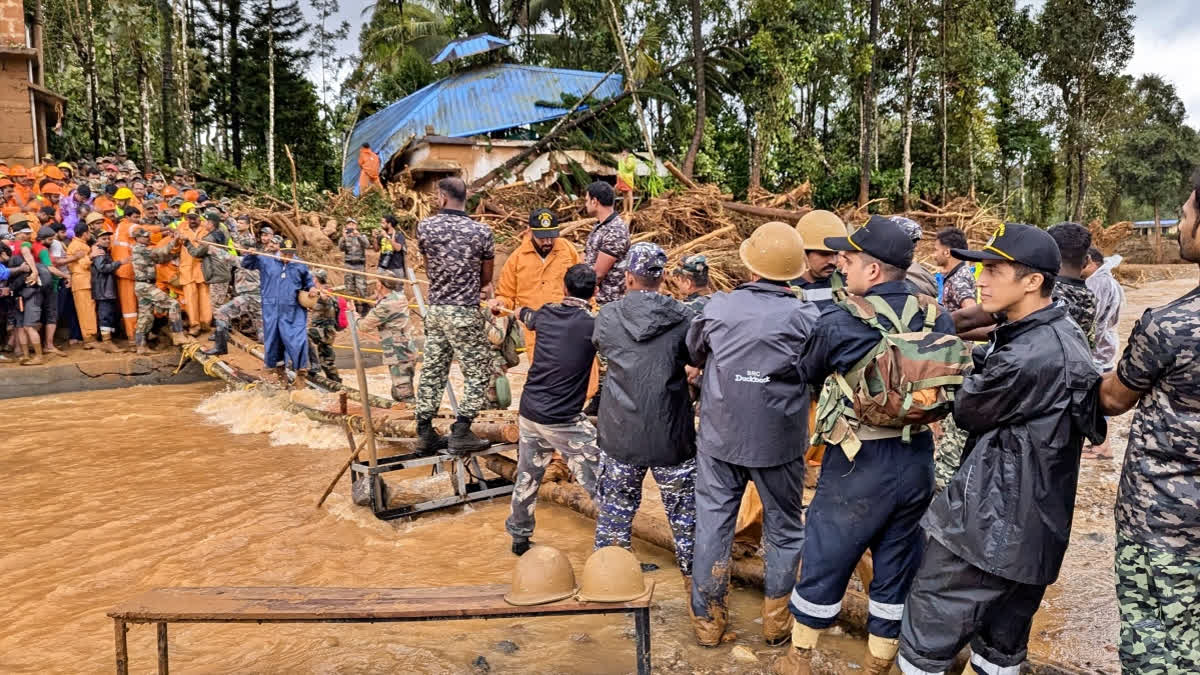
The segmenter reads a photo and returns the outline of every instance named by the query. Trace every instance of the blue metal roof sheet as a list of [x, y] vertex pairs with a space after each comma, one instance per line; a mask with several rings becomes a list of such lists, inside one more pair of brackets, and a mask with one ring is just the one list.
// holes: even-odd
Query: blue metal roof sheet
[[433, 127], [433, 135], [465, 137], [541, 122], [561, 117], [568, 112], [567, 108], [538, 105], [538, 101], [560, 101], [563, 94], [582, 97], [603, 80], [592, 96], [597, 99], [607, 99], [620, 93], [623, 81], [621, 75], [595, 72], [548, 68], [516, 64], [496, 64], [484, 68], [462, 72], [431, 84], [359, 122], [351, 134], [346, 165], [343, 169], [343, 186], [357, 190], [358, 177], [357, 150], [367, 142], [385, 164], [411, 140], [427, 137], [426, 127]]
[[510, 40], [482, 33], [466, 37], [452, 40], [432, 59], [431, 64], [435, 65], [450, 60], [455, 60], [509, 46], [513, 44]]

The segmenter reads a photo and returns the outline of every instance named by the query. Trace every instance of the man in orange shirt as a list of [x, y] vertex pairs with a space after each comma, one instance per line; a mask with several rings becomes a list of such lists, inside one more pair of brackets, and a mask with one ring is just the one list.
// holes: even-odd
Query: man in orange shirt
[[[563, 278], [570, 267], [580, 262], [580, 255], [571, 243], [559, 237], [557, 216], [549, 209], [537, 209], [531, 213], [529, 221], [529, 235], [522, 237], [521, 243], [506, 261], [501, 271], [495, 298], [488, 302], [494, 313], [500, 313], [500, 307], [512, 310], [523, 306], [537, 312], [545, 303], [561, 302], [564, 296]], [[524, 331], [526, 354], [532, 363], [536, 335], [526, 327]]]
[[368, 143], [364, 143], [359, 150], [358, 163], [360, 168], [359, 185], [359, 197], [363, 196], [371, 189], [383, 190], [380, 178], [381, 161], [379, 156], [372, 151]]
[[86, 224], [81, 223], [75, 226], [74, 236], [67, 248], [65, 261], [67, 264], [70, 276], [70, 288], [83, 341], [83, 349], [93, 349], [97, 342], [98, 327], [94, 301], [91, 292], [91, 237]]
[[[127, 339], [132, 343], [134, 339], [138, 312], [138, 308], [133, 271], [130, 261], [132, 254], [132, 248], [135, 243], [132, 236], [132, 228], [141, 226], [129, 219], [123, 219], [115, 228], [111, 251], [112, 260], [123, 263], [116, 271], [117, 283], [118, 305], [120, 309], [122, 321]], [[112, 221], [105, 217], [105, 229], [107, 230]]]
[[[189, 333], [193, 338], [212, 324], [212, 309], [209, 288], [204, 279], [202, 264], [202, 258], [193, 256], [186, 247], [181, 247], [179, 254], [180, 283], [189, 323]], [[203, 234], [200, 230], [200, 214], [193, 204], [177, 227], [180, 238], [198, 241]]]
[[22, 165], [14, 165], [10, 171], [10, 178], [14, 181], [13, 192], [13, 198], [14, 202], [17, 206], [24, 207], [34, 196], [33, 191], [27, 170]]

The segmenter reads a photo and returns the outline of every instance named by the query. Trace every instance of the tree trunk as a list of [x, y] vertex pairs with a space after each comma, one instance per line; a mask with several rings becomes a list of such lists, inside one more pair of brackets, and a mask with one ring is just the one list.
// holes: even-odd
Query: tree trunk
[[974, 133], [973, 126], [968, 117], [967, 140], [967, 147], [969, 167], [969, 190], [968, 195], [970, 200], [974, 201], [976, 197], [976, 167], [974, 143]]
[[750, 147], [748, 177], [748, 189], [753, 190], [761, 187], [761, 134], [755, 131], [755, 125], [752, 120], [748, 119], [747, 129], [748, 141]]
[[136, 58], [137, 82], [139, 97], [141, 117], [141, 139], [142, 161], [146, 171], [150, 170], [152, 162], [151, 111], [149, 83], [149, 65], [143, 55], [139, 53]]
[[[223, 84], [218, 84], [220, 108], [213, 117], [217, 127], [216, 141], [221, 157], [229, 160], [228, 115], [228, 81]], [[218, 16], [213, 20], [217, 23], [218, 39], [218, 55], [219, 71], [223, 77], [218, 77], [218, 81], [228, 74], [226, 29], [227, 17], [225, 0], [217, 0]]]
[[1077, 116], [1078, 122], [1077, 128], [1079, 131], [1076, 142], [1077, 162], [1077, 183], [1075, 207], [1072, 214], [1072, 219], [1077, 222], [1082, 222], [1087, 183], [1086, 161], [1087, 151], [1087, 133], [1085, 125], [1087, 120], [1086, 110], [1087, 100], [1085, 83], [1081, 78], [1080, 85]]
[[92, 150], [93, 158], [100, 155], [100, 131], [98, 97], [99, 91], [98, 70], [95, 35], [95, 20], [91, 2], [87, 2], [86, 20], [87, 24], [87, 61], [85, 65], [85, 76], [87, 80], [88, 100], [90, 116]]
[[906, 75], [904, 87], [903, 134], [903, 150], [902, 157], [903, 179], [903, 209], [907, 212], [910, 208], [910, 198], [912, 165], [911, 156], [911, 144], [913, 128], [913, 94], [916, 65], [916, 47], [914, 43], [914, 34], [912, 18], [912, 8], [910, 3], [907, 19], [905, 50]]
[[275, 77], [274, 54], [273, 5], [273, 0], [267, 0], [268, 14], [268, 110], [267, 157], [269, 184], [274, 187], [276, 180], [275, 151]]
[[941, 18], [939, 30], [939, 35], [941, 43], [941, 61], [939, 90], [941, 126], [941, 201], [944, 206], [948, 201], [948, 127], [947, 104], [947, 55], [948, 5], [951, 0], [941, 0]]
[[627, 50], [622, 28], [616, 5], [614, 0], [607, 0], [611, 11], [612, 25], [614, 37], [619, 47], [618, 51], [623, 64], [626, 76], [626, 87], [631, 93], [637, 117], [637, 121], [646, 145], [646, 151], [649, 155], [651, 171], [656, 171], [657, 162], [656, 162], [652, 139], [643, 107], [639, 97], [636, 92], [638, 84], [635, 80], [632, 64]]
[[118, 141], [117, 154], [127, 154], [128, 150], [120, 76], [115, 46], [110, 38], [108, 43], [112, 80], [113, 103], [118, 133]]
[[193, 118], [190, 100], [189, 90], [190, 84], [188, 44], [189, 26], [189, 13], [187, 0], [181, 0], [181, 9], [179, 13], [181, 46], [180, 44], [181, 83], [179, 89], [179, 103], [182, 114], [181, 148], [181, 164], [190, 169], [194, 160]]
[[242, 15], [241, 0], [230, 0], [228, 17], [229, 29], [228, 49], [229, 53], [229, 108], [232, 157], [232, 162], [239, 171], [243, 164], [243, 151], [241, 134], [242, 128], [241, 96], [241, 50], [238, 32]]
[[695, 160], [698, 153], [704, 132], [706, 113], [706, 92], [705, 65], [702, 26], [703, 17], [701, 0], [691, 0], [691, 14], [692, 44], [694, 59], [696, 93], [695, 104], [695, 125], [692, 139], [683, 163], [682, 172], [689, 177], [693, 176]]
[[1156, 199], [1154, 205], [1155, 244], [1155, 260], [1156, 264], [1161, 264], [1163, 259], [1162, 242], [1162, 230], [1159, 203]]
[[[166, 166], [174, 166], [173, 147], [175, 140], [171, 130], [174, 114], [172, 103], [174, 88], [174, 19], [170, 0], [157, 0], [160, 22], [160, 54], [162, 70], [160, 93], [161, 132], [163, 147], [163, 161]], [[147, 171], [151, 167], [148, 155], [144, 160]]]

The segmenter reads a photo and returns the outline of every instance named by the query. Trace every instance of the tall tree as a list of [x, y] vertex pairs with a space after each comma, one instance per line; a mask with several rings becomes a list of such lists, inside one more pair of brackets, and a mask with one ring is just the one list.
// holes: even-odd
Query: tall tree
[[228, 0], [227, 5], [228, 9], [227, 22], [229, 39], [228, 40], [229, 64], [228, 68], [229, 86], [229, 98], [227, 107], [229, 119], [229, 128], [231, 139], [231, 159], [236, 168], [241, 169], [244, 160], [242, 132], [243, 121], [242, 100], [242, 50], [240, 32], [243, 16], [243, 0]]
[[275, 137], [275, 63], [274, 40], [274, 9], [273, 0], [267, 0], [267, 31], [268, 51], [267, 55], [268, 75], [268, 126], [266, 142], [267, 148], [268, 179], [270, 185], [274, 186], [276, 179]]
[[172, 132], [173, 121], [177, 114], [173, 102], [175, 92], [174, 79], [174, 15], [170, 0], [157, 0], [160, 23], [160, 52], [161, 66], [160, 107], [161, 128], [160, 132], [163, 148], [163, 162], [169, 166], [174, 164], [174, 144], [178, 141]]
[[703, 139], [706, 116], [706, 85], [703, 29], [703, 7], [702, 0], [690, 0], [691, 20], [692, 50], [694, 66], [695, 100], [695, 119], [693, 136], [684, 159], [682, 170], [689, 177], [693, 175], [695, 161]]
[[868, 45], [870, 53], [870, 65], [865, 77], [862, 102], [863, 136], [858, 201], [860, 208], [865, 206], [869, 200], [871, 172], [872, 146], [874, 139], [874, 114], [876, 103], [874, 84], [879, 27], [880, 0], [871, 0], [870, 8]]

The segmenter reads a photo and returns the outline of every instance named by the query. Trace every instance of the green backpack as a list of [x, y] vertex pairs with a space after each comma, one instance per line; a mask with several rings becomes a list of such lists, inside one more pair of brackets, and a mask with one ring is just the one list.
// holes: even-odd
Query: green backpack
[[[858, 433], [861, 425], [899, 429], [904, 443], [909, 442], [912, 430], [944, 418], [951, 411], [955, 392], [961, 385], [971, 362], [969, 347], [959, 337], [932, 331], [938, 313], [936, 302], [929, 296], [909, 296], [899, 317], [881, 296], [854, 296], [840, 291], [835, 294], [835, 302], [855, 317], [880, 332], [880, 341], [844, 374], [836, 373], [827, 378], [818, 402], [812, 443], [838, 444], [852, 462], [861, 445]], [[926, 317], [921, 331], [903, 331], [920, 312]], [[885, 316], [895, 328], [885, 328], [878, 318]]]

